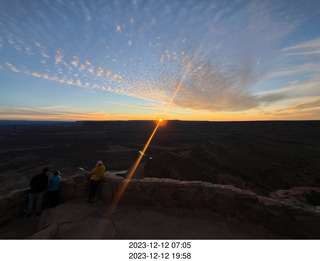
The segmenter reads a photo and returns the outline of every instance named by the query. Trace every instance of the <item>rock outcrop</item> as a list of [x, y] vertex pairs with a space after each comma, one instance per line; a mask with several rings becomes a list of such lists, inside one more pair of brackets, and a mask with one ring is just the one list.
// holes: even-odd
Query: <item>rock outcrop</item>
[[118, 206], [110, 218], [106, 220], [105, 216], [108, 206], [105, 202], [99, 201], [92, 205], [86, 205], [82, 199], [76, 199], [60, 205], [56, 208], [45, 211], [39, 222], [38, 232], [29, 237], [31, 239], [94, 239], [98, 238], [111, 239], [223, 239], [277, 238], [282, 238], [284, 237], [272, 232], [260, 225], [252, 224], [245, 221], [234, 218], [226, 218], [218, 215], [207, 209], [166, 208], [127, 206]]
[[[320, 207], [313, 204], [290, 201], [279, 198], [263, 197], [251, 191], [240, 189], [231, 185], [224, 185], [198, 181], [181, 181], [169, 179], [143, 178], [145, 179], [131, 179], [118, 205], [119, 208], [133, 208], [140, 211], [146, 210], [151, 211], [183, 209], [190, 214], [205, 211], [226, 219], [236, 220], [242, 224], [261, 227], [275, 238], [320, 238]], [[85, 173], [73, 176], [61, 182], [61, 201], [67, 203], [58, 206], [54, 209], [49, 210], [43, 214], [42, 220], [39, 224], [39, 233], [44, 237], [58, 237], [67, 238], [68, 233], [80, 229], [82, 222], [102, 222], [103, 216], [100, 212], [106, 211], [105, 207], [92, 209], [88, 206], [83, 206], [76, 210], [72, 207], [68, 208], [68, 201], [86, 197], [89, 179], [89, 174]], [[12, 193], [5, 197], [0, 198], [1, 212], [0, 221], [5, 222], [18, 216], [27, 204], [28, 190], [12, 192]], [[103, 202], [103, 206], [109, 206], [125, 180], [112, 174], [105, 174], [101, 182], [97, 196]], [[116, 235], [110, 230], [101, 235], [106, 238], [111, 238]], [[85, 230], [79, 237], [84, 238], [86, 234]], [[98, 212], [101, 214], [95, 215], [90, 212]], [[269, 238], [266, 232], [264, 238]], [[206, 234], [206, 239], [211, 237]], [[82, 199], [83, 205], [86, 200]], [[34, 234], [33, 238], [39, 237]], [[124, 231], [121, 235], [125, 237]]]
[[277, 200], [299, 205], [305, 205], [307, 204], [315, 206], [320, 206], [320, 188], [318, 187], [294, 187], [289, 190], [278, 190], [271, 193], [270, 193], [269, 197]]

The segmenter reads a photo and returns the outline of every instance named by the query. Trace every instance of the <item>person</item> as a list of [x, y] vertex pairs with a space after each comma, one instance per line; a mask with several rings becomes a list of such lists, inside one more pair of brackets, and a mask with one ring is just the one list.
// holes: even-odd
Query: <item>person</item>
[[104, 166], [102, 161], [100, 159], [91, 173], [92, 175], [90, 181], [90, 185], [88, 197], [88, 203], [93, 203], [92, 200], [94, 197], [97, 189], [100, 182], [100, 180], [105, 171], [105, 166]]
[[40, 215], [41, 214], [43, 198], [48, 185], [48, 176], [49, 170], [46, 166], [42, 171], [42, 173], [35, 175], [31, 180], [29, 186], [30, 184], [30, 188], [29, 199], [28, 208], [26, 211], [27, 214], [32, 214], [34, 207], [35, 204], [36, 206], [36, 215]]
[[53, 175], [49, 179], [48, 189], [47, 189], [49, 201], [50, 201], [50, 205], [53, 207], [57, 206], [59, 202], [58, 198], [60, 179], [61, 181], [60, 171], [58, 170], [56, 170]]

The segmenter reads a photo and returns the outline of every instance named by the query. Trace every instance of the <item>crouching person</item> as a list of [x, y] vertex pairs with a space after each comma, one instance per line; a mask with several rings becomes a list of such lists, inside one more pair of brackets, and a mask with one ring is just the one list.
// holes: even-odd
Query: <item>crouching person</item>
[[28, 208], [26, 211], [27, 214], [32, 214], [35, 205], [35, 211], [36, 215], [40, 215], [42, 210], [43, 197], [48, 186], [48, 176], [49, 170], [46, 166], [41, 173], [36, 175], [31, 179], [30, 184], [30, 188], [29, 199]]
[[94, 197], [96, 193], [96, 191], [100, 182], [100, 180], [105, 171], [105, 166], [104, 166], [102, 161], [98, 161], [95, 168], [93, 169], [91, 174], [92, 174], [90, 181], [90, 185], [88, 197], [88, 203], [93, 203], [92, 200]]

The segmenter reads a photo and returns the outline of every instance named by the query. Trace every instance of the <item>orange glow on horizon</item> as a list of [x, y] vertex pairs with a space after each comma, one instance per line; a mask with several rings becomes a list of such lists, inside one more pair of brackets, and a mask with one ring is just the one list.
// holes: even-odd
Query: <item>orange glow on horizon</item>
[[161, 117], [158, 121], [159, 126], [163, 126], [167, 124], [167, 120], [163, 120]]
[[[193, 121], [261, 121], [288, 120], [295, 120], [299, 121], [306, 120], [319, 120], [318, 114], [316, 115], [311, 113], [307, 115], [305, 114], [298, 114], [278, 115], [275, 113], [270, 113], [267, 115], [262, 115], [258, 113], [247, 113], [249, 114], [237, 113], [230, 114], [222, 113], [216, 113], [204, 112], [202, 111], [196, 115], [185, 115], [181, 116], [171, 115], [167, 115], [168, 120]], [[87, 114], [84, 113], [80, 115], [62, 114], [54, 117], [50, 115], [39, 116], [39, 115], [11, 115], [2, 114], [0, 120], [18, 120], [41, 121], [128, 121], [135, 120], [154, 121], [155, 115], [112, 115], [110, 118], [110, 115], [93, 115], [89, 113]], [[168, 121], [163, 119], [160, 126], [163, 126], [163, 122]], [[157, 123], [160, 120], [156, 120]]]

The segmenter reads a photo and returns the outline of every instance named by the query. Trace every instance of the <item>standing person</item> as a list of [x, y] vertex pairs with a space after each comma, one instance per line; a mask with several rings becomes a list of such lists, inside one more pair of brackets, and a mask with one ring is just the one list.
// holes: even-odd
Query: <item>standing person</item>
[[90, 187], [88, 197], [88, 203], [93, 203], [92, 200], [95, 195], [97, 188], [100, 182], [100, 180], [105, 171], [105, 166], [104, 166], [102, 161], [100, 159], [91, 173], [92, 175], [90, 181]]
[[30, 188], [29, 199], [28, 208], [26, 212], [27, 214], [31, 214], [33, 212], [34, 204], [36, 204], [36, 215], [40, 215], [42, 208], [41, 210], [44, 195], [48, 185], [48, 176], [49, 170], [46, 166], [42, 171], [42, 173], [36, 175], [31, 179], [30, 184]]
[[50, 202], [51, 206], [53, 207], [57, 206], [59, 202], [58, 198], [60, 179], [61, 181], [60, 171], [58, 170], [56, 170], [53, 175], [49, 178], [49, 182], [48, 189], [47, 189]]

